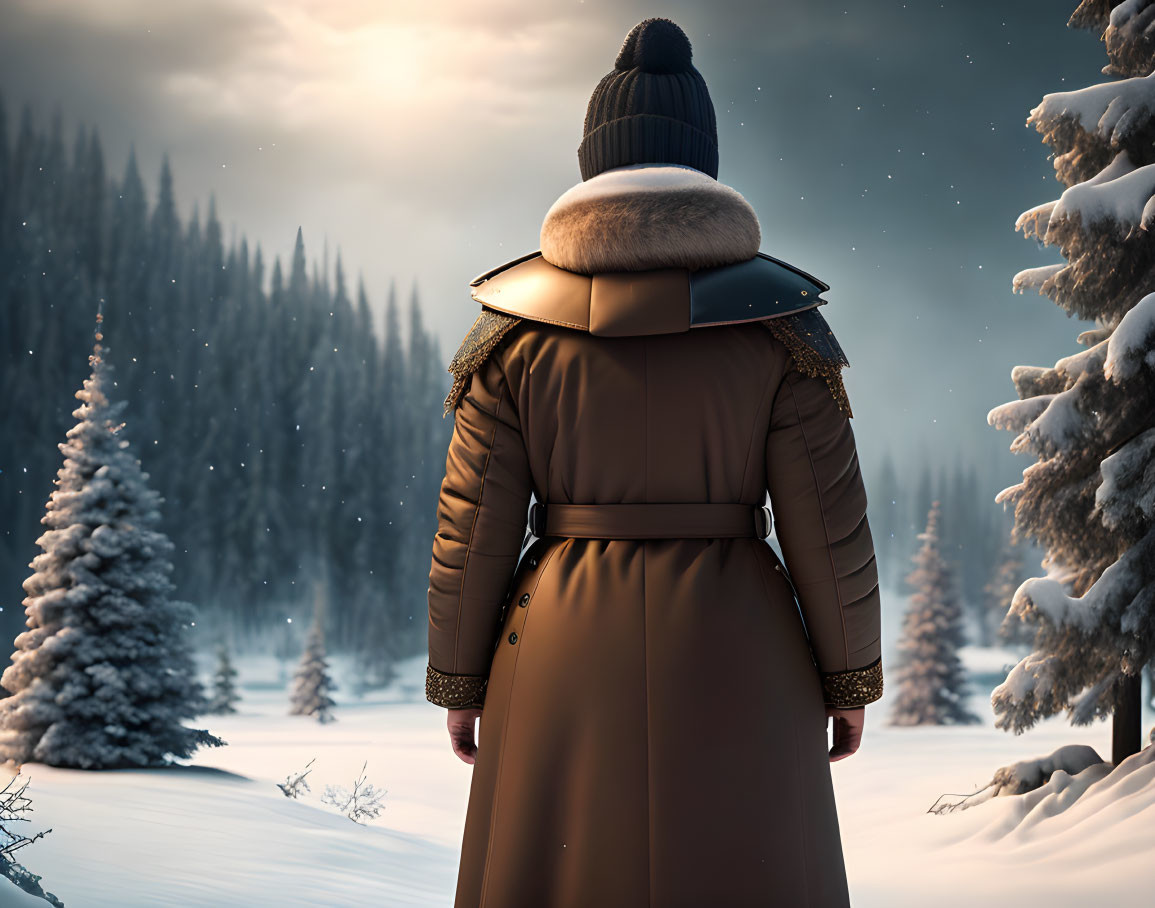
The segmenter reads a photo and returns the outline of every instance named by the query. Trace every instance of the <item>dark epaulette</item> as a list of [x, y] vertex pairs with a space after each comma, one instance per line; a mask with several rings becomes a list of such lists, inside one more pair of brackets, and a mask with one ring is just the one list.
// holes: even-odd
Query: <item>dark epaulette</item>
[[849, 366], [849, 362], [828, 324], [816, 307], [760, 321], [791, 353], [800, 372], [811, 377], [820, 377], [825, 381], [840, 409], [849, 417], [853, 416], [842, 375], [842, 368]]
[[[651, 333], [667, 333], [732, 323], [757, 321], [788, 349], [801, 373], [824, 379], [841, 411], [852, 414], [840, 371], [850, 363], [818, 308], [827, 302], [818, 296], [830, 287], [799, 268], [760, 252], [753, 260], [696, 271], [671, 270], [653, 273], [642, 280], [661, 280], [661, 292], [650, 301], [658, 304]], [[525, 320], [545, 322], [595, 334], [647, 333], [627, 318], [624, 329], [613, 317], [614, 286], [621, 286], [623, 275], [587, 275], [566, 271], [548, 263], [537, 250], [478, 275], [470, 284], [474, 299], [482, 304], [482, 310], [447, 367], [455, 381], [445, 400], [444, 416], [458, 405], [466, 391], [471, 377], [513, 327]], [[627, 291], [622, 298], [636, 304], [638, 297]], [[600, 292], [594, 293], [594, 282], [608, 281]], [[596, 294], [600, 304], [595, 314], [592, 300]]]

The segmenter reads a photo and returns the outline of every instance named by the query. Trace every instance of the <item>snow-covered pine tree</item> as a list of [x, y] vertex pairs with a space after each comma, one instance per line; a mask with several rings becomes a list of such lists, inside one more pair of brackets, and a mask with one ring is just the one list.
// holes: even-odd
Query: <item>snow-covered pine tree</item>
[[1077, 338], [1087, 349], [1065, 357], [1050, 368], [1017, 366], [1011, 376], [1020, 399], [990, 411], [989, 424], [1017, 432], [1011, 451], [1031, 453], [1038, 461], [1024, 470], [1022, 482], [999, 493], [996, 501], [1013, 503], [1016, 528], [1045, 548], [1045, 577], [1029, 579], [1018, 588], [1010, 610], [1036, 627], [1033, 649], [991, 695], [999, 726], [1020, 733], [1042, 718], [1066, 709], [1073, 725], [1114, 714], [1112, 761], [1117, 762], [1140, 749], [1140, 670], [1155, 654], [1155, 293], [1155, 231], [1155, 57], [1154, 0], [1083, 0], [1068, 24], [1102, 32], [1110, 60], [1103, 73], [1125, 78], [1045, 96], [1028, 118], [1052, 149], [1057, 178], [1067, 187], [1060, 197], [1022, 213], [1015, 226], [1027, 236], [1058, 247], [1066, 262], [1021, 271], [1013, 281], [1014, 290], [1038, 289], [1069, 313], [1096, 323]]
[[89, 378], [75, 395], [83, 404], [72, 413], [78, 420], [59, 447], [65, 458], [41, 522], [49, 528], [37, 541], [43, 550], [31, 563], [34, 572], [24, 583], [27, 630], [17, 636], [11, 662], [0, 681], [12, 695], [0, 701], [0, 758], [88, 769], [163, 765], [171, 757], [186, 758], [199, 746], [219, 746], [224, 742], [206, 731], [187, 728], [180, 723], [202, 713], [205, 703], [196, 676], [189, 631], [195, 614], [191, 605], [169, 599], [172, 543], [159, 529], [161, 497], [147, 483], [148, 476], [132, 453], [120, 417], [125, 403], [108, 399], [115, 385], [103, 346], [99, 313]]
[[236, 687], [237, 671], [233, 665], [230, 650], [226, 641], [222, 638], [218, 644], [216, 654], [217, 660], [212, 682], [212, 691], [207, 710], [208, 714], [231, 714], [236, 712], [235, 706], [241, 699]]
[[940, 503], [936, 500], [931, 504], [925, 531], [918, 535], [923, 544], [913, 560], [915, 566], [906, 579], [914, 590], [905, 616], [895, 669], [896, 694], [888, 724], [902, 726], [932, 724], [973, 724], [981, 720], [965, 708], [966, 677], [956, 649], [963, 644], [962, 618], [955, 575], [940, 550]]
[[330, 692], [336, 689], [329, 675], [324, 634], [323, 584], [318, 583], [314, 620], [307, 637], [304, 651], [291, 687], [291, 702], [290, 715], [314, 716], [321, 723], [335, 721], [331, 709], [336, 703], [330, 696]]

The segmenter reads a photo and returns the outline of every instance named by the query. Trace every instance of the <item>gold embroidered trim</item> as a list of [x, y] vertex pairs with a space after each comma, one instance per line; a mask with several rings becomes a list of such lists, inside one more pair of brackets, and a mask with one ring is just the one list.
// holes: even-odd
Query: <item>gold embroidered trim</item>
[[[789, 316], [780, 316], [760, 321], [780, 342], [788, 348], [802, 373], [811, 377], [819, 377], [824, 379], [840, 409], [849, 417], [853, 416], [842, 378], [842, 367], [848, 364], [828, 326], [820, 319], [821, 328], [812, 328]], [[839, 352], [824, 355], [815, 348], [819, 345]]]
[[508, 330], [521, 321], [521, 318], [483, 308], [451, 360], [447, 370], [454, 375], [454, 383], [444, 402], [443, 418], [459, 404], [466, 391], [473, 372], [481, 366]]
[[426, 697], [430, 702], [443, 707], [457, 709], [482, 707], [488, 678], [484, 676], [450, 674], [441, 672], [428, 665], [427, 669], [426, 688]]
[[881, 656], [872, 663], [861, 668], [837, 672], [822, 672], [821, 676], [825, 703], [832, 706], [845, 708], [864, 705], [881, 698], [883, 691], [883, 680]]

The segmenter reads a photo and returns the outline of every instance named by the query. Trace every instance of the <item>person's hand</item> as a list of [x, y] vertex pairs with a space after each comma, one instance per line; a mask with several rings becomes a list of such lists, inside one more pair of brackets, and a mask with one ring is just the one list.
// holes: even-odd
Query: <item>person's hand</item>
[[860, 743], [864, 724], [865, 708], [839, 708], [827, 705], [825, 711], [827, 719], [833, 719], [833, 746], [829, 752], [831, 763], [845, 758], [856, 752]]
[[475, 764], [477, 748], [475, 738], [475, 724], [482, 714], [482, 708], [465, 708], [463, 709], [448, 709], [447, 724], [453, 750], [463, 761], [469, 764]]

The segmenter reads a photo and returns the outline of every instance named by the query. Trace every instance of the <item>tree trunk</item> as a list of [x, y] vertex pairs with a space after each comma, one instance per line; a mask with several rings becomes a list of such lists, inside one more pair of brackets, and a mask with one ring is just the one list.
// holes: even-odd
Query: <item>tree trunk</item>
[[1124, 759], [1140, 750], [1141, 726], [1141, 674], [1137, 673], [1133, 675], [1124, 674], [1117, 687], [1116, 700], [1112, 726], [1112, 761], [1116, 766]]

